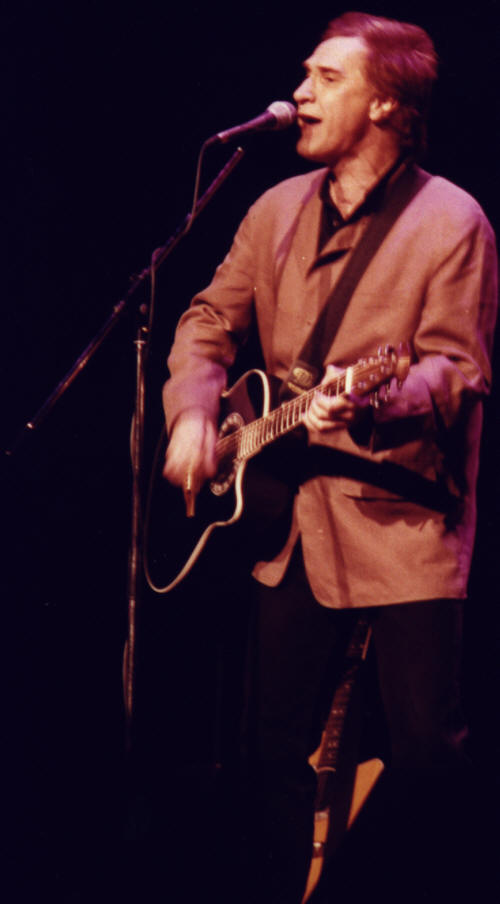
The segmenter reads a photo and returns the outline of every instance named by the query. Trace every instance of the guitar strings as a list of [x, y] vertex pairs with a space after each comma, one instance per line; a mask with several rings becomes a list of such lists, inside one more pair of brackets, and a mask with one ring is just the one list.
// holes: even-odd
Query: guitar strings
[[[319, 387], [316, 386], [297, 397], [286, 402], [266, 415], [260, 417], [218, 440], [216, 446], [216, 459], [221, 461], [229, 457], [236, 459], [248, 458], [264, 445], [296, 427], [306, 413], [310, 403]], [[342, 394], [345, 390], [348, 370], [339, 375], [331, 382], [321, 387], [321, 391], [329, 396]], [[354, 380], [360, 383], [363, 376], [372, 374], [374, 360], [380, 367], [380, 359], [371, 359], [367, 362], [359, 362], [352, 366], [351, 370]], [[393, 373], [393, 368], [389, 367], [387, 373]], [[381, 371], [385, 370], [382, 364]], [[381, 361], [386, 361], [385, 356]]]

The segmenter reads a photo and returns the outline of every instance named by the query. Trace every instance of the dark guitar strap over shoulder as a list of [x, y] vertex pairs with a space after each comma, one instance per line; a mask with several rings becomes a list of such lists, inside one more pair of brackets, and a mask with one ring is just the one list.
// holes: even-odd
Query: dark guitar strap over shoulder
[[319, 380], [321, 367], [341, 323], [349, 301], [358, 283], [373, 257], [397, 219], [409, 203], [429, 180], [431, 176], [412, 164], [408, 164], [391, 186], [387, 185], [393, 170], [389, 173], [375, 191], [380, 194], [377, 207], [338, 281], [326, 301], [315, 324], [284, 382], [281, 392], [282, 397], [292, 392], [297, 394], [312, 388]]

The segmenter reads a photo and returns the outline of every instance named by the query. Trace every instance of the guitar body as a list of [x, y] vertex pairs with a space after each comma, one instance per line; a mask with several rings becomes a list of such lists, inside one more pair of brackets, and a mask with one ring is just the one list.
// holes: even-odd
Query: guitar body
[[[272, 453], [265, 450], [257, 465], [248, 458], [242, 460], [221, 456], [216, 476], [201, 489], [195, 500], [195, 513], [193, 517], [187, 517], [185, 499], [182, 489], [171, 485], [161, 475], [167, 440], [164, 436], [157, 453], [158, 461], [151, 488], [145, 541], [148, 580], [153, 589], [165, 593], [177, 586], [191, 570], [205, 548], [213, 542], [213, 535], [220, 528], [226, 528], [236, 524], [245, 511], [245, 524], [251, 523], [260, 549], [268, 546], [270, 532], [267, 528], [278, 521], [291, 504], [292, 494], [269, 460]], [[246, 373], [222, 396], [219, 441], [230, 439], [233, 434], [269, 413], [276, 387], [265, 373], [258, 369]]]
[[[335, 810], [328, 806], [325, 810], [319, 810], [315, 811], [314, 828], [313, 853], [306, 888], [303, 899], [303, 904], [309, 900], [320, 880], [325, 862], [325, 853], [327, 849], [328, 838], [332, 822], [335, 818]], [[347, 830], [351, 827], [378, 780], [384, 768], [383, 762], [378, 758], [374, 758], [361, 763], [357, 766], [346, 829]]]

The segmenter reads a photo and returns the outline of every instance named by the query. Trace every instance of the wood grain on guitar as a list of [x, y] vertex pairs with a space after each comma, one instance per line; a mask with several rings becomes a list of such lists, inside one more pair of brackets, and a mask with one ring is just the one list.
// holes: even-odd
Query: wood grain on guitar
[[[325, 810], [319, 810], [315, 812], [313, 851], [306, 889], [303, 900], [303, 904], [309, 900], [320, 879], [325, 862], [325, 850], [327, 845], [329, 828], [334, 817], [329, 808]], [[384, 764], [378, 757], [361, 763], [357, 767], [349, 814], [346, 827], [346, 832], [350, 829], [377, 782], [384, 768]]]

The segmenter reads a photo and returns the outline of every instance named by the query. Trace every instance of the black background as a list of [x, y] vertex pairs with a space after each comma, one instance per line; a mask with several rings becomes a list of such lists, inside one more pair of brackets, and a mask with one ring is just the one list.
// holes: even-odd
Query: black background
[[[310, 53], [327, 21], [343, 9], [317, 0], [298, 7], [277, 3], [247, 5], [143, 2], [4, 2], [0, 32], [3, 173], [1, 449], [8, 449], [125, 293], [131, 276], [147, 266], [152, 250], [165, 242], [190, 209], [198, 149], [208, 135], [259, 114], [275, 99], [289, 99], [301, 76], [301, 61]], [[4, 774], [11, 807], [4, 827], [16, 843], [17, 895], [25, 900], [20, 871], [33, 880], [30, 901], [48, 889], [53, 900], [80, 900], [82, 852], [91, 837], [102, 849], [120, 828], [125, 783], [120, 659], [127, 630], [127, 559], [130, 524], [129, 429], [134, 400], [136, 316], [125, 318], [44, 422], [2, 464], [4, 492], [2, 595], [5, 741], [9, 758]], [[416, 22], [431, 32], [441, 59], [441, 75], [434, 102], [426, 167], [460, 184], [480, 201], [497, 231], [500, 219], [498, 180], [498, 0], [482, 1], [452, 13], [437, 3], [372, 3], [368, 11]], [[146, 598], [148, 631], [157, 637], [146, 658], [154, 660], [162, 690], [149, 724], [162, 724], [161, 740], [174, 764], [211, 763], [220, 636], [235, 628], [239, 650], [241, 627], [235, 614], [226, 621], [202, 585], [193, 589], [188, 604]], [[160, 274], [148, 383], [148, 455], [161, 421], [160, 391], [174, 324], [195, 290], [206, 284], [250, 202], [269, 185], [306, 167], [295, 154], [293, 131], [249, 138], [245, 158]], [[498, 751], [498, 576], [500, 488], [496, 464], [498, 436], [498, 385], [487, 406], [480, 485], [479, 527], [467, 617], [465, 685], [475, 753], [482, 768], [494, 770]], [[228, 149], [213, 149], [206, 161], [204, 187], [229, 156]]]

